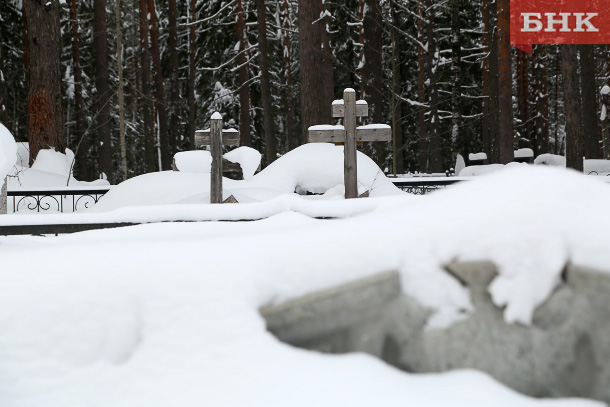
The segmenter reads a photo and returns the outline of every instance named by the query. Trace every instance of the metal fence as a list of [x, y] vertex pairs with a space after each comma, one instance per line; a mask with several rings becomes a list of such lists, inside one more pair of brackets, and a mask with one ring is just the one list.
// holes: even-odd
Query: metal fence
[[77, 188], [55, 189], [45, 189], [43, 188], [34, 190], [28, 189], [19, 189], [7, 191], [9, 213], [27, 212], [46, 213], [57, 213], [74, 212], [89, 208], [96, 204], [102, 196], [109, 191], [111, 187], [81, 187]]

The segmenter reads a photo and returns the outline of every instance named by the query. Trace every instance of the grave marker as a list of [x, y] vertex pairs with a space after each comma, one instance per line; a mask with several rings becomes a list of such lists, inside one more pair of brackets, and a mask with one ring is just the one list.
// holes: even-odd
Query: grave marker
[[344, 90], [344, 100], [333, 101], [332, 110], [333, 117], [343, 118], [343, 125], [321, 125], [308, 127], [308, 142], [323, 142], [344, 143], [344, 169], [345, 199], [358, 198], [357, 171], [357, 142], [372, 141], [392, 141], [391, 127], [387, 125], [375, 124], [356, 127], [356, 117], [368, 117], [368, 104], [363, 100], [356, 101], [356, 95], [355, 90], [349, 88]]
[[234, 129], [222, 130], [222, 117], [217, 111], [211, 116], [210, 125], [210, 129], [196, 131], [195, 136], [195, 146], [207, 145], [211, 146], [210, 150], [212, 158], [211, 170], [210, 203], [223, 203], [222, 182], [222, 145], [239, 145], [239, 131]]

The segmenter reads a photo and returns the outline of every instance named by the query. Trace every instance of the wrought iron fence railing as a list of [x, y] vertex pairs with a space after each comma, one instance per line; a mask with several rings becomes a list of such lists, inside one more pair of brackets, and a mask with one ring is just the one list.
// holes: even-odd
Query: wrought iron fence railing
[[80, 188], [52, 189], [47, 188], [31, 189], [16, 189], [7, 191], [8, 203], [8, 210], [13, 213], [24, 212], [51, 213], [58, 212], [62, 213], [67, 212], [75, 212], [91, 207], [97, 203], [101, 197], [109, 191], [112, 187], [78, 187]]

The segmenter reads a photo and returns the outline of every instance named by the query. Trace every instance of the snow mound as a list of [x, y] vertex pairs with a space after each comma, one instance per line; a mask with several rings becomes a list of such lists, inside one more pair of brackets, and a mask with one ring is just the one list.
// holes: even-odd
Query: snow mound
[[74, 153], [69, 149], [67, 149], [65, 154], [58, 152], [53, 149], [41, 149], [39, 152], [34, 162], [31, 167], [34, 170], [47, 172], [59, 175], [65, 177], [67, 181], [69, 173], [71, 176], [71, 170], [74, 157]]
[[175, 165], [178, 171], [185, 172], [210, 173], [211, 169], [212, 158], [209, 151], [201, 150], [195, 151], [188, 151], [176, 153], [174, 156]]
[[224, 154], [224, 158], [231, 162], [239, 164], [242, 170], [244, 180], [251, 180], [260, 165], [262, 156], [260, 152], [252, 148], [246, 146], [242, 146]]
[[0, 188], [2, 188], [6, 177], [14, 166], [17, 158], [17, 145], [10, 131], [0, 122]]
[[[249, 203], [272, 199], [281, 194], [305, 193], [310, 192], [320, 194], [330, 193], [321, 198], [336, 199], [343, 186], [343, 149], [330, 144], [306, 144], [288, 153], [248, 180], [237, 181], [223, 178], [223, 195], [226, 199], [231, 193], [241, 203]], [[184, 203], [194, 204], [198, 203], [205, 204], [209, 203], [210, 176], [199, 173], [177, 172], [169, 171], [142, 175], [121, 183], [104, 196], [100, 200], [91, 210], [95, 212], [109, 211], [126, 206], [142, 206]], [[358, 153], [358, 172], [359, 194], [369, 190], [371, 197], [405, 194], [393, 185], [374, 162], [364, 154]], [[249, 175], [260, 157], [248, 149], [238, 150], [232, 158], [241, 161], [247, 165], [243, 175]], [[196, 155], [189, 155], [188, 161]]]
[[[313, 143], [303, 145], [289, 152], [271, 164], [252, 179], [251, 186], [278, 190], [287, 193], [297, 192], [302, 193], [308, 192], [322, 194], [333, 188], [344, 184], [344, 160], [343, 147], [325, 143]], [[370, 190], [370, 197], [397, 194], [403, 194], [384, 174], [374, 161], [358, 151], [357, 157], [358, 163], [357, 174], [359, 194]]]
[[534, 161], [534, 165], [544, 165], [551, 166], [566, 167], [566, 158], [563, 156], [551, 154], [540, 154]]
[[496, 171], [504, 169], [505, 167], [509, 167], [526, 165], [528, 164], [512, 162], [506, 165], [500, 164], [493, 164], [473, 166], [468, 166], [464, 168], [464, 169], [460, 171], [459, 176], [463, 177], [466, 176], [479, 176], [489, 174]]

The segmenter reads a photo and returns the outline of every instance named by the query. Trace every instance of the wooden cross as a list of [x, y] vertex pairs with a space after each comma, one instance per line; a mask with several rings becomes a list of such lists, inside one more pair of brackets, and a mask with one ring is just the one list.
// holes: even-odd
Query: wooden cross
[[222, 145], [240, 145], [240, 138], [238, 130], [232, 129], [223, 130], [222, 116], [217, 111], [211, 116], [210, 129], [196, 131], [195, 136], [195, 146], [210, 145], [212, 159], [211, 170], [210, 203], [223, 203], [222, 182]]
[[349, 88], [344, 90], [344, 100], [333, 101], [332, 110], [333, 117], [343, 118], [343, 125], [330, 126], [324, 125], [312, 126], [308, 128], [308, 142], [325, 142], [344, 143], [344, 169], [345, 199], [358, 198], [357, 171], [357, 143], [367, 141], [392, 141], [391, 126], [374, 124], [356, 127], [356, 117], [368, 117], [368, 104], [363, 100], [356, 101], [356, 94], [354, 89]]

